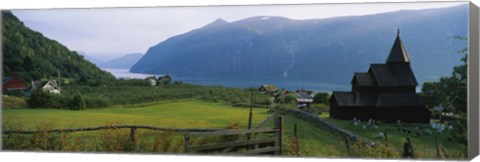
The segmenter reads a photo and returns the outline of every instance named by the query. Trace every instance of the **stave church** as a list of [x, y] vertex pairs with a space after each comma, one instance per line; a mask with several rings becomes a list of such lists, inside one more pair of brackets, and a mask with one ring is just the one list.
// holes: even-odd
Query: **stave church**
[[371, 64], [367, 72], [358, 72], [354, 73], [351, 83], [352, 87], [350, 92], [333, 92], [329, 100], [330, 104], [330, 117], [337, 119], [343, 119], [350, 120], [354, 118], [365, 120], [371, 119], [380, 120], [386, 122], [397, 122], [397, 120], [410, 123], [427, 123], [430, 119], [430, 113], [421, 97], [415, 91], [418, 84], [410, 65], [410, 59], [401, 39], [399, 30], [397, 30], [397, 35], [389, 54], [384, 64]]

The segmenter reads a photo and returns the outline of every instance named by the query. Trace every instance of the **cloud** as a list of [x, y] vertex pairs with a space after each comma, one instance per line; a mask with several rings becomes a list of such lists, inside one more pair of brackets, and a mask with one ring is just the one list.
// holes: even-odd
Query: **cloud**
[[65, 45], [72, 50], [81, 51], [91, 54], [111, 54], [144, 53], [152, 46], [173, 36], [184, 33], [203, 26], [219, 18], [231, 22], [254, 16], [280, 16], [295, 19], [318, 19], [330, 17], [353, 15], [362, 15], [393, 11], [403, 9], [417, 9], [441, 7], [463, 4], [463, 2], [444, 2], [432, 3], [382, 3], [360, 4], [331, 4], [309, 5], [275, 5], [253, 6], [224, 6], [202, 7], [168, 7], [146, 8], [113, 8], [91, 9], [60, 9], [38, 10], [14, 10], [13, 13], [21, 19], [26, 25], [50, 38], [58, 41]]

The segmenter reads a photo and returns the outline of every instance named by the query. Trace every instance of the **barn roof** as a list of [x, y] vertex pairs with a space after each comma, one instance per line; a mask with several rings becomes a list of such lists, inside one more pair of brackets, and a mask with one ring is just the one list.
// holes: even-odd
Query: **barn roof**
[[392, 47], [388, 57], [387, 58], [386, 62], [389, 63], [409, 63], [410, 61], [409, 57], [406, 51], [402, 41], [400, 37], [400, 33], [398, 29], [397, 32], [397, 36]]
[[371, 71], [375, 80], [380, 87], [385, 86], [414, 86], [418, 85], [418, 84], [412, 70], [411, 69], [409, 65], [399, 65], [379, 64], [371, 64], [369, 72], [370, 71]]
[[378, 107], [424, 107], [425, 105], [424, 101], [421, 99], [419, 95], [415, 94], [380, 94], [376, 103], [377, 108]]
[[8, 77], [3, 78], [2, 83], [4, 83], [8, 82], [14, 78], [10, 76], [6, 76]]
[[358, 85], [363, 86], [375, 86], [375, 81], [369, 73], [356, 73], [355, 72], [354, 77], [352, 80], [352, 84], [355, 80], [356, 81]]

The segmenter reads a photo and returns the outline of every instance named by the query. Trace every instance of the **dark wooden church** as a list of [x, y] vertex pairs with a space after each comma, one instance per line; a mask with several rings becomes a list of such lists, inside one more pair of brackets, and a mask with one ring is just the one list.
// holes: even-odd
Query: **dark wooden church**
[[333, 92], [330, 101], [330, 117], [337, 119], [346, 119], [351, 120], [355, 118], [363, 120], [373, 119], [388, 122], [395, 122], [400, 119], [402, 122], [419, 123], [425, 123], [430, 121], [430, 112], [427, 108], [424, 102], [416, 92], [415, 89], [418, 84], [410, 65], [410, 60], [399, 34], [397, 30], [397, 36], [385, 64], [371, 64], [367, 73], [355, 73], [351, 82], [352, 86], [351, 92]]

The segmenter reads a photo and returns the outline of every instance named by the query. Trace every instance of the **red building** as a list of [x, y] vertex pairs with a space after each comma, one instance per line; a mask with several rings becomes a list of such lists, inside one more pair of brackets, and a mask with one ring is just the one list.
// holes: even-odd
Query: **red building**
[[27, 84], [23, 81], [19, 79], [16, 77], [5, 77], [2, 82], [2, 86], [3, 92], [6, 92], [19, 90], [23, 91], [23, 90], [27, 89]]

